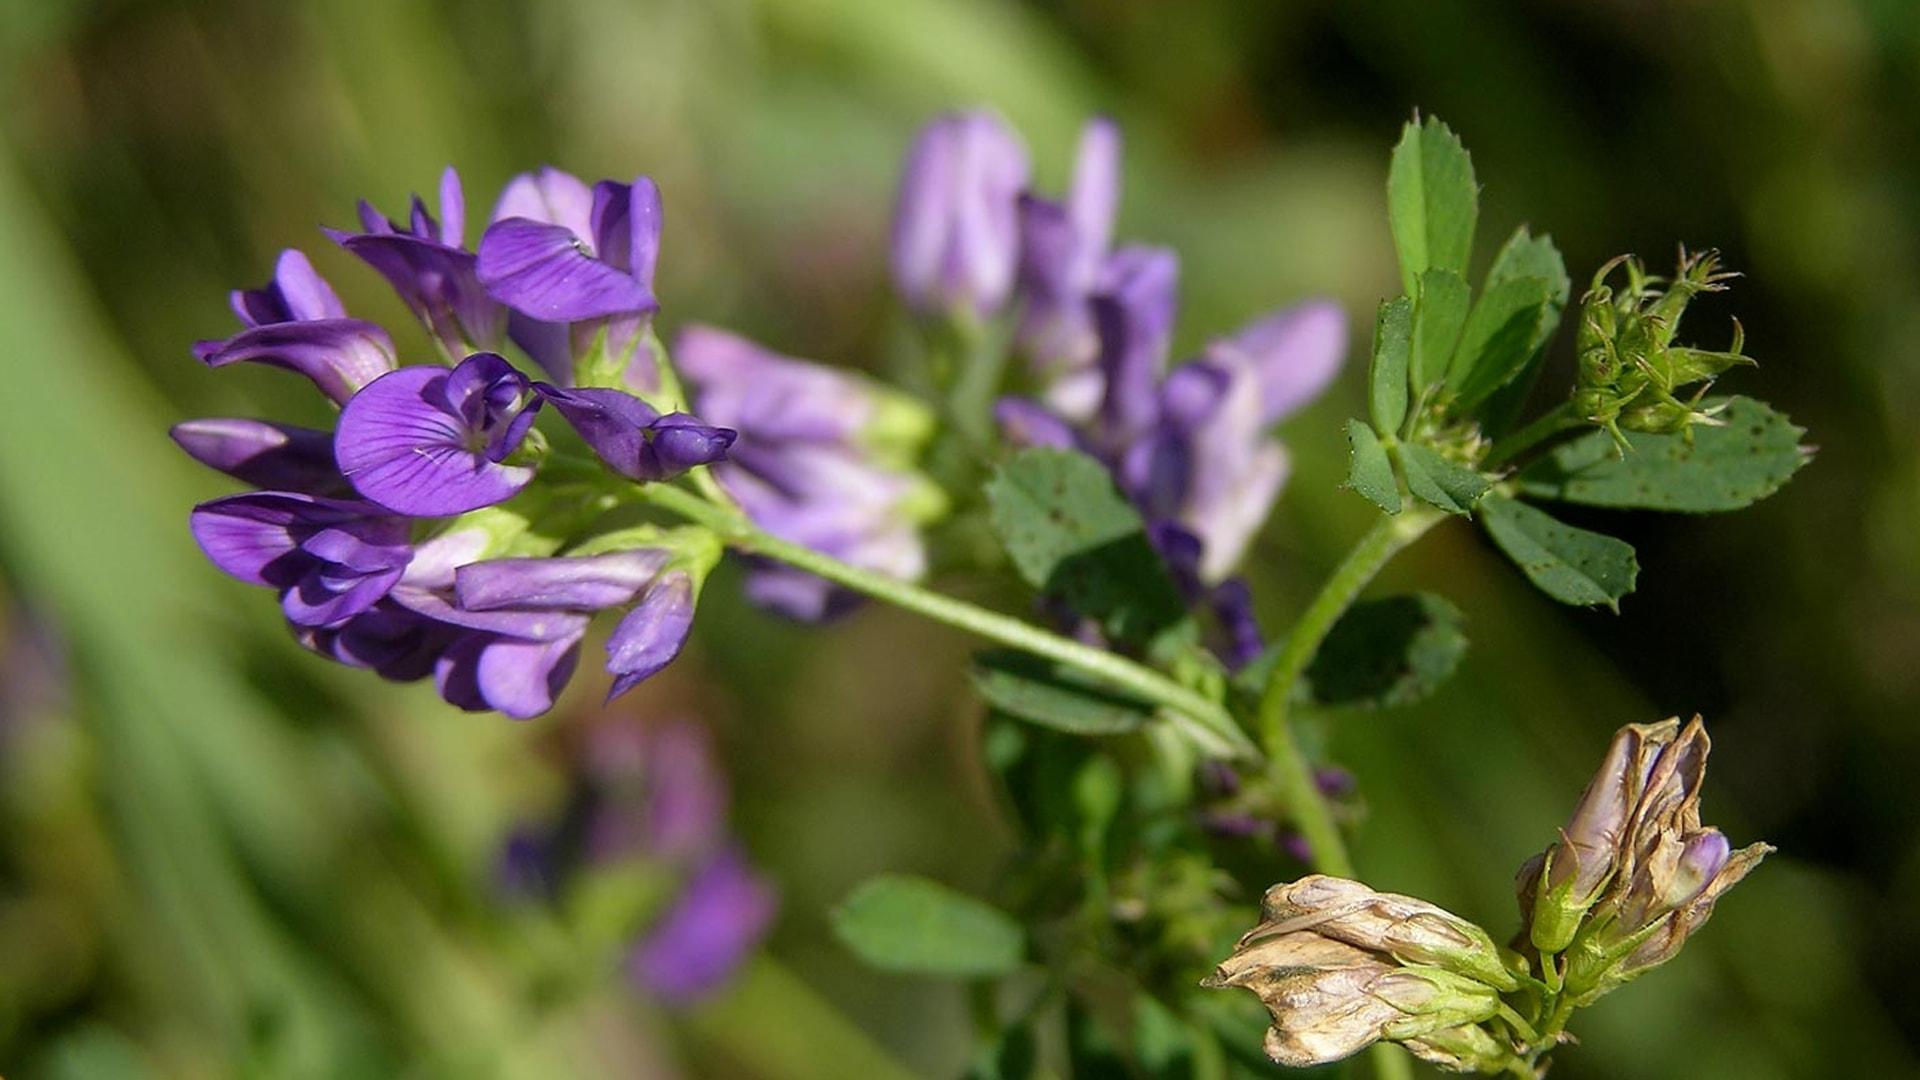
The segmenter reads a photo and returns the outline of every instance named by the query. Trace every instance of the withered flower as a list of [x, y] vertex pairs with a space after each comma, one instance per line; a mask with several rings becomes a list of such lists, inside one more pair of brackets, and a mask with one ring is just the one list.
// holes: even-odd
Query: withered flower
[[1499, 988], [1518, 986], [1484, 929], [1433, 905], [1410, 897], [1376, 892], [1357, 882], [1316, 875], [1270, 889], [1263, 903], [1264, 917], [1203, 985], [1252, 989], [1273, 1016], [1264, 1049], [1275, 1062], [1292, 1067], [1317, 1065], [1347, 1057], [1381, 1039], [1401, 1042], [1418, 1056], [1447, 1068], [1472, 1069], [1505, 1053], [1491, 1035], [1472, 1026], [1493, 1016], [1499, 1007]]

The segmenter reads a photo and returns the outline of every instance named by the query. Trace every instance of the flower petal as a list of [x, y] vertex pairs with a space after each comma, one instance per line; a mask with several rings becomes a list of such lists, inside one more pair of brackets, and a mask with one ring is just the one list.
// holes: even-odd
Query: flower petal
[[418, 366], [401, 369], [378, 379], [349, 401], [341, 416], [335, 440], [336, 457], [341, 470], [363, 496], [398, 512], [418, 516], [447, 516], [499, 503], [521, 490], [535, 476], [531, 468], [502, 465], [470, 447], [472, 434], [456, 415], [447, 412], [446, 388], [450, 373], [437, 367]]
[[1253, 322], [1224, 342], [1252, 362], [1261, 383], [1262, 419], [1270, 424], [1286, 417], [1319, 396], [1340, 372], [1347, 348], [1347, 326], [1344, 311], [1333, 301], [1320, 300], [1303, 303]]
[[569, 229], [524, 218], [509, 218], [490, 225], [479, 245], [478, 277], [493, 298], [537, 319], [567, 322], [625, 313], [656, 311], [658, 305], [650, 290], [627, 273], [583, 252], [579, 238]]
[[378, 509], [356, 501], [331, 499], [290, 492], [251, 492], [212, 500], [196, 506], [190, 517], [190, 526], [202, 550], [219, 569], [246, 583], [284, 588], [294, 585], [319, 559], [301, 548], [302, 543], [320, 531], [332, 528], [347, 530], [358, 540], [391, 549], [403, 549], [407, 539], [405, 522], [378, 515]]
[[348, 486], [334, 463], [332, 433], [317, 430], [242, 418], [204, 418], [175, 424], [170, 433], [176, 443], [197, 461], [257, 487], [322, 495], [344, 493]]
[[592, 556], [493, 559], [461, 566], [455, 573], [455, 595], [457, 606], [469, 611], [485, 611], [506, 608], [593, 611], [628, 603], [660, 572], [672, 555], [668, 550], [644, 548]]
[[736, 847], [725, 848], [698, 872], [667, 913], [633, 952], [628, 961], [629, 975], [638, 983], [673, 1006], [687, 1006], [722, 986], [761, 939], [776, 912], [777, 900], [771, 888], [756, 874]]
[[392, 341], [381, 327], [358, 319], [332, 318], [264, 325], [249, 329], [223, 341], [203, 342], [195, 346], [195, 354], [210, 367], [218, 368], [237, 362], [258, 362], [293, 370], [305, 376], [334, 401], [345, 404], [356, 392], [397, 367]]
[[685, 571], [666, 572], [648, 587], [640, 602], [618, 625], [608, 641], [608, 670], [616, 676], [608, 695], [609, 702], [661, 670], [679, 654], [690, 632], [695, 610], [693, 582]]

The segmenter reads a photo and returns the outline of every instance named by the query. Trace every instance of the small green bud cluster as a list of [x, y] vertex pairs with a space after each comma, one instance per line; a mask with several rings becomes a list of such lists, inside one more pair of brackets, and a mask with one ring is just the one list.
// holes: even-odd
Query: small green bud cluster
[[[1623, 431], [1686, 434], [1694, 424], [1714, 424], [1715, 408], [1703, 408], [1700, 403], [1716, 378], [1733, 365], [1754, 363], [1741, 352], [1745, 335], [1736, 319], [1731, 349], [1723, 352], [1674, 345], [1682, 316], [1694, 296], [1725, 289], [1724, 282], [1737, 275], [1722, 271], [1714, 251], [1691, 256], [1682, 248], [1676, 273], [1669, 284], [1649, 274], [1634, 256], [1617, 257], [1599, 268], [1581, 303], [1576, 341], [1578, 369], [1572, 407], [1581, 418], [1609, 432], [1623, 451], [1627, 445]], [[1626, 283], [1617, 291], [1608, 282], [1617, 269], [1625, 269]], [[1684, 401], [1678, 393], [1689, 386], [1698, 388]]]

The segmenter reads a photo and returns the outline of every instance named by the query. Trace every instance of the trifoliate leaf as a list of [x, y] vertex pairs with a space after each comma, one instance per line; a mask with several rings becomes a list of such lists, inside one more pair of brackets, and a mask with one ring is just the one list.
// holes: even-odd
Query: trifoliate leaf
[[1742, 396], [1706, 403], [1709, 411], [1724, 405], [1717, 425], [1697, 424], [1691, 428], [1691, 440], [1680, 434], [1627, 434], [1630, 450], [1620, 455], [1607, 433], [1596, 431], [1561, 446], [1529, 465], [1519, 476], [1522, 492], [1528, 495], [1596, 506], [1702, 513], [1740, 509], [1772, 494], [1810, 459], [1811, 451], [1799, 443], [1804, 430], [1764, 403]]
[[976, 690], [989, 705], [1013, 717], [1049, 728], [1080, 735], [1116, 734], [1138, 729], [1153, 717], [1153, 706], [1107, 686], [1092, 677], [1017, 650], [993, 650], [977, 655], [971, 675]]
[[1184, 621], [1187, 613], [1178, 588], [1146, 537], [1141, 516], [1117, 489], [1105, 467], [1089, 456], [1071, 451], [1029, 448], [1009, 459], [986, 485], [993, 526], [1019, 572], [1031, 585], [1062, 600], [1079, 613], [1099, 621], [1110, 635], [1123, 642], [1145, 644]]
[[1425, 593], [1358, 602], [1334, 625], [1308, 667], [1305, 694], [1320, 705], [1378, 707], [1410, 704], [1429, 696], [1452, 675], [1467, 647], [1461, 612], [1447, 600]]
[[1422, 445], [1409, 443], [1400, 447], [1400, 458], [1409, 490], [1421, 500], [1450, 513], [1468, 515], [1489, 489], [1490, 485], [1486, 478], [1469, 468], [1449, 460], [1430, 448]]
[[1408, 366], [1412, 341], [1412, 303], [1407, 297], [1402, 297], [1381, 304], [1376, 320], [1369, 380], [1370, 411], [1374, 425], [1379, 431], [1396, 432], [1405, 418], [1408, 405]]
[[1471, 161], [1459, 139], [1440, 120], [1430, 117], [1423, 122], [1409, 122], [1393, 153], [1388, 180], [1390, 225], [1401, 268], [1404, 293], [1415, 296], [1420, 275], [1432, 266], [1466, 273], [1477, 215], [1477, 188]]
[[1419, 291], [1415, 309], [1415, 330], [1411, 374], [1413, 387], [1421, 393], [1445, 377], [1458, 345], [1471, 305], [1471, 292], [1465, 279], [1455, 270], [1436, 268], [1425, 271], [1419, 278]]
[[830, 915], [834, 935], [865, 962], [881, 970], [960, 977], [988, 977], [1008, 974], [1020, 966], [1025, 948], [1024, 930], [1010, 916], [987, 904], [931, 880], [902, 874], [881, 874], [862, 883]]
[[1632, 546], [1613, 537], [1570, 526], [1529, 505], [1495, 494], [1482, 499], [1479, 518], [1496, 545], [1544, 592], [1563, 603], [1579, 605], [1605, 605], [1617, 611], [1618, 600], [1633, 590], [1639, 567]]
[[1389, 514], [1399, 514], [1402, 503], [1391, 461], [1373, 429], [1360, 420], [1354, 419], [1347, 422], [1347, 434], [1350, 446], [1350, 470], [1346, 485]]

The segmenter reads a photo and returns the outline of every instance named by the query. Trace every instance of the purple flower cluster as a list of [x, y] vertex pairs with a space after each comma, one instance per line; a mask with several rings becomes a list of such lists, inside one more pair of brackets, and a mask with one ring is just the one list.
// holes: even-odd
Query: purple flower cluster
[[[660, 227], [659, 194], [650, 180], [588, 186], [550, 168], [509, 183], [476, 254], [464, 247], [464, 196], [452, 169], [442, 179], [438, 221], [417, 197], [404, 225], [361, 205], [362, 233], [327, 233], [389, 280], [451, 362], [403, 366], [385, 329], [348, 316], [337, 294], [298, 250], [284, 253], [269, 285], [232, 294], [242, 331], [194, 349], [209, 367], [249, 361], [290, 369], [308, 378], [342, 410], [332, 433], [250, 419], [212, 418], [180, 423], [173, 437], [195, 459], [258, 488], [201, 504], [190, 515], [193, 534], [213, 564], [241, 581], [274, 589], [298, 640], [321, 655], [401, 681], [433, 676], [443, 697], [459, 707], [526, 717], [545, 712], [570, 676], [592, 612], [628, 607], [607, 647], [616, 695], [660, 669], [677, 654], [690, 626], [696, 589], [712, 559], [711, 546], [643, 536], [625, 550], [568, 549], [532, 520], [554, 499], [535, 487], [546, 443], [533, 426], [547, 404], [611, 471], [636, 481], [661, 481], [724, 458], [736, 432], [677, 412], [663, 413], [628, 389], [578, 383], [586, 373], [639, 390], [659, 385], [650, 354], [636, 363], [655, 305], [651, 285]], [[496, 352], [505, 332], [529, 350], [554, 382], [535, 382]]]
[[640, 727], [603, 720], [588, 732], [568, 811], [556, 820], [516, 831], [502, 853], [502, 872], [510, 892], [556, 901], [581, 874], [616, 869], [636, 862], [678, 873], [679, 891], [637, 936], [628, 952], [626, 970], [635, 985], [673, 1007], [690, 1005], [720, 988], [762, 939], [778, 907], [772, 887], [755, 872], [726, 828], [727, 792], [704, 727], [680, 720]]
[[1106, 462], [1121, 489], [1141, 508], [1157, 546], [1193, 598], [1214, 610], [1227, 633], [1223, 654], [1242, 663], [1260, 648], [1243, 584], [1230, 576], [1277, 498], [1289, 461], [1270, 429], [1319, 395], [1339, 371], [1346, 348], [1345, 316], [1331, 301], [1311, 301], [1256, 320], [1235, 334], [1209, 343], [1197, 358], [1169, 369], [1179, 264], [1169, 249], [1112, 243], [1119, 198], [1120, 133], [1112, 122], [1095, 119], [1083, 131], [1070, 190], [1060, 202], [1024, 190], [1028, 164], [1019, 139], [991, 114], [947, 116], [926, 127], [907, 164], [895, 225], [895, 285], [915, 310], [987, 316], [1016, 301], [1020, 308], [1015, 340], [1040, 388], [1037, 398], [1005, 397], [995, 408], [1001, 431], [1014, 444], [1080, 449]]

